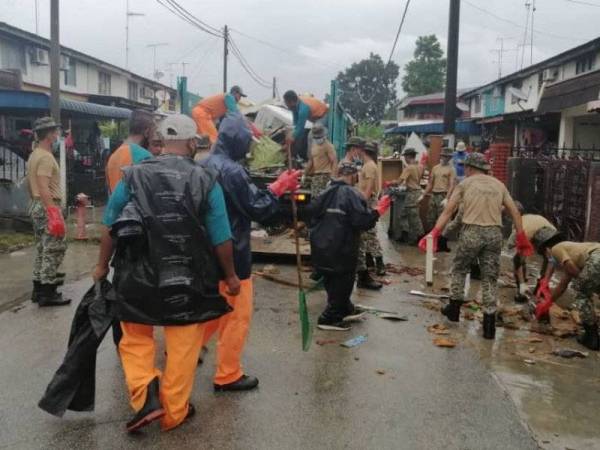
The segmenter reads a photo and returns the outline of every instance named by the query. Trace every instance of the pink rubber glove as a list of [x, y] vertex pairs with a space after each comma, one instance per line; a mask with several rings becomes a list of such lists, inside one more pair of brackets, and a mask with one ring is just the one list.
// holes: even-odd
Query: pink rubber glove
[[277, 197], [281, 197], [285, 192], [289, 191], [293, 192], [300, 188], [299, 179], [302, 172], [301, 170], [288, 170], [281, 173], [275, 182], [271, 183], [268, 187], [271, 192]]
[[383, 195], [379, 200], [375, 209], [378, 211], [380, 217], [384, 215], [389, 209], [391, 205], [391, 197], [388, 195]]
[[530, 256], [534, 253], [534, 249], [531, 243], [528, 239], [524, 231], [522, 231], [516, 234], [516, 247], [517, 253], [521, 256], [526, 257]]
[[430, 236], [433, 238], [433, 249], [434, 253], [437, 252], [438, 248], [438, 241], [439, 237], [441, 234], [441, 230], [437, 228], [433, 228], [428, 235], [427, 235], [420, 240], [418, 244], [419, 249], [423, 252], [426, 252], [427, 248], [427, 237]]
[[62, 213], [59, 207], [54, 205], [46, 208], [46, 212], [48, 221], [47, 228], [50, 235], [55, 237], [60, 238], [64, 237], [66, 232], [64, 219], [63, 218]]

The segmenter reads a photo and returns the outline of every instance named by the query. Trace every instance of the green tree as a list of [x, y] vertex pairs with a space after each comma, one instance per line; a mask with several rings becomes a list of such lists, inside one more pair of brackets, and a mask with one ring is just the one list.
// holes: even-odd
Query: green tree
[[410, 96], [416, 96], [430, 94], [444, 90], [445, 78], [446, 60], [442, 49], [436, 35], [419, 36], [416, 42], [416, 48], [414, 54], [414, 59], [405, 65], [405, 73], [402, 79], [402, 87], [405, 93]]
[[399, 66], [393, 62], [385, 64], [380, 55], [371, 53], [369, 58], [353, 64], [344, 71], [339, 73], [337, 77], [342, 94], [340, 100], [342, 104], [354, 118], [360, 122], [375, 123], [381, 121], [387, 108], [396, 102], [396, 83], [399, 73]]

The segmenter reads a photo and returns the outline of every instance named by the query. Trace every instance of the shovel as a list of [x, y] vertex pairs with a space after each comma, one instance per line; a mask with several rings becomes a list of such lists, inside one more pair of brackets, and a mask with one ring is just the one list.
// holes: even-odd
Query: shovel
[[[291, 197], [295, 246], [298, 283], [299, 319], [301, 327], [302, 343], [302, 348], [305, 352], [309, 350], [312, 339], [312, 327], [309, 318], [306, 300], [306, 293], [304, 289], [302, 274], [302, 269], [299, 238], [298, 229], [297, 206], [295, 195], [292, 193]], [[291, 144], [286, 142], [286, 147], [288, 167], [289, 170], [293, 170], [291, 148]]]

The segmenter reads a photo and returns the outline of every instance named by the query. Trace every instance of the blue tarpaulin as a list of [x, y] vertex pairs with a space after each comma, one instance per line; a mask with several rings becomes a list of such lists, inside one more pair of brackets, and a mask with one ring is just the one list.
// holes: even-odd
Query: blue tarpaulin
[[[0, 110], [22, 110], [49, 111], [49, 96], [43, 93], [23, 91], [5, 90], [0, 90]], [[128, 119], [131, 113], [129, 109], [71, 100], [61, 98], [60, 105], [61, 110], [72, 113], [73, 115], [97, 118], [122, 119]]]

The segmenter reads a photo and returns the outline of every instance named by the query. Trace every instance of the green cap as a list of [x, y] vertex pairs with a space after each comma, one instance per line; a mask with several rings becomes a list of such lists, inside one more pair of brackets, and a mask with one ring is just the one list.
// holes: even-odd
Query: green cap
[[441, 151], [441, 156], [444, 157], [452, 157], [454, 153], [452, 149], [448, 147], [444, 147]]
[[348, 140], [346, 144], [346, 148], [351, 147], [359, 147], [364, 149], [365, 145], [365, 140], [357, 136], [353, 136], [348, 139]]
[[377, 142], [373, 141], [367, 141], [364, 147], [365, 151], [373, 155], [373, 156], [377, 156], [379, 151], [379, 146]]
[[484, 155], [480, 153], [471, 153], [466, 156], [464, 161], [464, 165], [472, 167], [486, 172], [490, 170], [490, 165], [485, 159]]
[[413, 155], [413, 156], [417, 154], [417, 152], [414, 148], [410, 147], [406, 148], [405, 148], [402, 153], [402, 156], [406, 156]]

